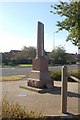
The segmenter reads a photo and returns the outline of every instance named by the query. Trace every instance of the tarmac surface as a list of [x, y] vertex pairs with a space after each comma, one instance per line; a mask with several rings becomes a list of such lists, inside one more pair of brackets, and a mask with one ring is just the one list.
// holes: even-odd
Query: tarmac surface
[[[6, 76], [17, 75], [21, 75], [19, 74], [23, 75], [21, 74], [29, 76], [30, 72], [32, 68], [33, 67], [21, 67], [23, 68], [17, 67], [6, 67], [4, 68], [0, 68], [0, 76]], [[78, 70], [80, 65], [74, 65], [76, 64], [72, 65], [67, 65], [68, 69], [69, 70], [73, 70], [77, 69]], [[49, 71], [57, 70], [58, 69], [59, 70], [60, 68], [60, 71], [62, 66], [51, 66], [53, 67], [49, 67]]]
[[[26, 84], [27, 80], [23, 79], [24, 80], [17, 81], [13, 81], [9, 82], [11, 81], [0, 82], [0, 107], [1, 105], [2, 99], [1, 95], [2, 96], [6, 95], [8, 98], [8, 99], [19, 103], [20, 105], [25, 106], [26, 110], [35, 110], [41, 112], [42, 112], [43, 115], [48, 116], [62, 116], [63, 114], [61, 112], [61, 83], [60, 81], [56, 81], [54, 82], [54, 86], [55, 86], [52, 91], [44, 93], [43, 94], [35, 92], [20, 88], [20, 85], [22, 85]], [[79, 92], [80, 87], [80, 83], [74, 82], [68, 82], [68, 92], [67, 97], [68, 95], [67, 100], [67, 113], [69, 113], [71, 115], [76, 115], [80, 114], [80, 96]], [[1, 111], [1, 108], [0, 109]]]

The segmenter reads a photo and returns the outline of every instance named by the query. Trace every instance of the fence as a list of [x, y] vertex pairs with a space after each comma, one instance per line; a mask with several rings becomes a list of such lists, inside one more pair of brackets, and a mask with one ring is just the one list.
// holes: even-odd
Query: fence
[[67, 85], [68, 77], [69, 77], [75, 81], [79, 82], [80, 84], [80, 80], [77, 78], [68, 74], [68, 70], [66, 66], [65, 65], [62, 67], [61, 78], [62, 83], [61, 92], [61, 112], [63, 113], [67, 113]]

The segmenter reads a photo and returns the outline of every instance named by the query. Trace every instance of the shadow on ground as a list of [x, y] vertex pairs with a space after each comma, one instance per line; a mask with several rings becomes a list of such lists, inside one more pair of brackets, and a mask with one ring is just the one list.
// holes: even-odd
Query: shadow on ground
[[[53, 94], [57, 95], [57, 94], [61, 95], [61, 87], [59, 87], [55, 86], [52, 90], [48, 91], [45, 90], [42, 94], [47, 93]], [[76, 93], [68, 91], [67, 94], [68, 97], [75, 97], [80, 98], [80, 94], [78, 93]]]

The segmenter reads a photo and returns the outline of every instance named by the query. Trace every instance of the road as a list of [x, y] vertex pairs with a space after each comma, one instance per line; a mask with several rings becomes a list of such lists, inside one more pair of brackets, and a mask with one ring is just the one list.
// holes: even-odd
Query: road
[[[2, 68], [2, 76], [6, 76], [17, 75], [29, 75], [32, 68], [30, 67], [23, 68], [19, 68], [13, 67], [15, 68], [11, 67], [13, 68]], [[1, 68], [0, 71], [1, 73]], [[0, 75], [1, 75], [1, 74], [0, 73]]]
[[[30, 72], [32, 68], [31, 67], [21, 68], [12, 67], [10, 68], [0, 68], [0, 76], [5, 76], [18, 75], [22, 74], [25, 75], [29, 76]], [[69, 65], [67, 66], [69, 70], [76, 69], [80, 68], [79, 67], [79, 65]], [[54, 67], [49, 67], [49, 70], [52, 70], [61, 69], [62, 66], [52, 66]]]

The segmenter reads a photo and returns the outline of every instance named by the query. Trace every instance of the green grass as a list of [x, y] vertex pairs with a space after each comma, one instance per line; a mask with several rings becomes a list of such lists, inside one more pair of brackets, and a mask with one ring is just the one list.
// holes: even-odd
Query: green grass
[[15, 65], [17, 64], [14, 64], [10, 65], [4, 65], [0, 66], [1, 67], [6, 67], [4, 68], [9, 67], [32, 67], [32, 64], [19, 64]]
[[12, 76], [4, 76], [0, 77], [0, 81], [15, 81], [20, 80], [26, 77], [26, 75], [16, 75]]
[[80, 64], [80, 61], [79, 61], [77, 62], [76, 63], [76, 64]]
[[32, 64], [20, 64], [17, 66], [22, 67], [32, 67]]

